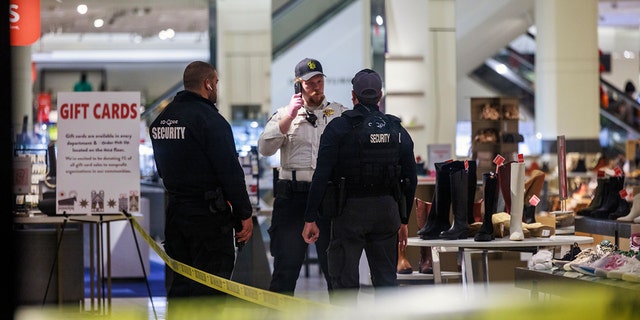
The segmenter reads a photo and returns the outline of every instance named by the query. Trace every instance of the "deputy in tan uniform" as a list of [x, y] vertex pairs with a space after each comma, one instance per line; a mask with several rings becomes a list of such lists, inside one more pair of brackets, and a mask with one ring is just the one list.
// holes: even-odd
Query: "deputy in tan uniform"
[[[304, 213], [306, 208], [308, 192], [316, 164], [320, 137], [328, 123], [342, 114], [347, 109], [342, 104], [327, 101], [324, 92], [324, 76], [321, 63], [315, 59], [305, 58], [295, 66], [295, 93], [291, 98], [289, 105], [279, 108], [268, 121], [258, 141], [258, 150], [264, 156], [272, 156], [280, 149], [280, 166], [277, 172], [279, 177], [274, 184], [274, 201], [270, 227], [268, 231], [270, 236], [270, 250], [274, 260], [273, 272], [269, 290], [276, 292], [293, 295], [308, 246], [301, 236], [304, 225]], [[322, 230], [320, 239], [315, 243], [319, 264], [327, 282], [328, 291], [332, 289], [328, 276], [326, 253], [329, 240], [330, 220], [322, 220], [317, 224]]]

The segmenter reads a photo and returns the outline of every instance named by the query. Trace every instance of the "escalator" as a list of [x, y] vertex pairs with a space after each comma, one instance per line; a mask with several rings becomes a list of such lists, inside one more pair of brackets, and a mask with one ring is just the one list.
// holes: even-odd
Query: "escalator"
[[[530, 33], [527, 33], [517, 39], [508, 46], [502, 49], [495, 55], [489, 58], [481, 65], [471, 72], [470, 77], [492, 89], [500, 95], [518, 97], [525, 112], [535, 117], [535, 54], [521, 54], [517, 47], [535, 48], [535, 36]], [[600, 140], [603, 150], [608, 156], [625, 153], [626, 141], [640, 138], [639, 125], [634, 119], [624, 119], [619, 110], [626, 107], [628, 114], [640, 115], [640, 104], [610, 83], [601, 78], [599, 83], [608, 95], [610, 102], [608, 106], [600, 106], [600, 123], [601, 127]]]

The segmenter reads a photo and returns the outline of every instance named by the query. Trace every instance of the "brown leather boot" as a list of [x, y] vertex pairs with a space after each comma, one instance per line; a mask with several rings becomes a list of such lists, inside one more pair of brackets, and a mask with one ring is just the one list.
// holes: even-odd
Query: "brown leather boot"
[[400, 274], [410, 274], [414, 272], [410, 263], [406, 257], [406, 251], [401, 249], [401, 247], [399, 243], [398, 245], [398, 252], [397, 273]]
[[[419, 228], [423, 228], [426, 224], [428, 215], [431, 209], [431, 203], [418, 198], [414, 198], [414, 202], [416, 210], [417, 226]], [[420, 253], [419, 272], [426, 274], [432, 274], [433, 272], [431, 247], [420, 247]]]

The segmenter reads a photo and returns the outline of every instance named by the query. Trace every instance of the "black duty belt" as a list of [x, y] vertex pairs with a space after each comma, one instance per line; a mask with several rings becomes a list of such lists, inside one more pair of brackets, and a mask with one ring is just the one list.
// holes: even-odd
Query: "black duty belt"
[[278, 189], [281, 190], [290, 190], [293, 192], [308, 192], [310, 188], [311, 182], [304, 181], [300, 181], [284, 180], [280, 179], [277, 183], [280, 188], [285, 188], [283, 189]]
[[352, 198], [369, 197], [389, 195], [393, 195], [393, 191], [390, 187], [386, 186], [360, 186], [356, 187], [352, 185], [347, 185], [347, 198]]

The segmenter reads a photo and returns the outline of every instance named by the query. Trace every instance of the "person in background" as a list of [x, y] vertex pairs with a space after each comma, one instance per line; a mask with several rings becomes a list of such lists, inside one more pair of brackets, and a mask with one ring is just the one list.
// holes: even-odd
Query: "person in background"
[[[253, 229], [252, 207], [247, 191], [244, 172], [240, 164], [230, 124], [219, 112], [216, 106], [218, 77], [215, 67], [206, 62], [194, 61], [185, 68], [183, 76], [184, 90], [179, 92], [150, 125], [149, 131], [158, 172], [163, 181], [167, 196], [164, 249], [170, 257], [180, 262], [208, 273], [227, 279], [231, 278], [235, 262], [234, 236], [237, 244], [243, 244], [251, 238]], [[167, 298], [170, 305], [179, 298], [205, 296], [224, 295], [224, 293], [189, 279], [167, 268]]]
[[318, 228], [319, 207], [327, 200], [322, 198], [330, 181], [339, 186], [336, 209], [331, 215], [331, 233], [328, 251], [329, 273], [334, 290], [331, 301], [340, 305], [341, 301], [332, 299], [339, 289], [350, 289], [354, 291], [339, 290], [347, 297], [346, 304], [350, 303], [351, 293], [355, 293], [359, 287], [359, 261], [364, 249], [369, 264], [372, 283], [375, 288], [398, 286], [396, 273], [398, 250], [406, 249], [408, 237], [408, 222], [417, 185], [417, 175], [413, 141], [397, 117], [379, 112], [379, 102], [382, 97], [382, 80], [374, 70], [364, 69], [357, 73], [352, 80], [352, 100], [355, 108], [345, 112], [327, 126], [321, 138], [316, 169], [311, 183], [302, 236], [307, 243], [314, 243], [327, 232]]
[[73, 90], [76, 92], [80, 92], [91, 91], [93, 90], [91, 83], [88, 82], [87, 77], [87, 73], [83, 71], [80, 76], [80, 77], [79, 81], [75, 83]]
[[632, 81], [628, 80], [625, 84], [624, 91], [625, 95], [632, 101], [622, 101], [627, 104], [631, 114], [632, 114], [632, 121], [635, 126], [640, 126], [640, 109], [635, 109], [635, 105], [637, 105], [638, 101], [638, 97], [636, 97], [636, 88]]
[[[309, 247], [300, 236], [304, 225], [304, 211], [306, 207], [310, 182], [314, 172], [320, 137], [328, 123], [340, 115], [346, 108], [340, 103], [327, 101], [324, 91], [325, 77], [322, 66], [318, 60], [305, 58], [296, 65], [294, 83], [295, 91], [290, 100], [289, 104], [278, 109], [269, 119], [258, 141], [258, 150], [264, 156], [272, 156], [280, 149], [280, 167], [274, 170], [274, 197], [271, 225], [268, 231], [270, 238], [270, 252], [274, 259], [272, 276], [269, 288], [270, 291], [293, 295], [299, 275]], [[320, 268], [327, 282], [328, 291], [332, 288], [328, 276], [326, 253], [330, 224], [329, 220], [318, 220], [318, 226], [327, 233], [315, 244]]]

